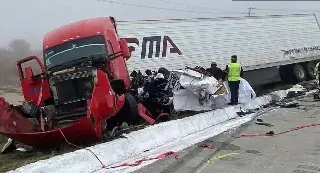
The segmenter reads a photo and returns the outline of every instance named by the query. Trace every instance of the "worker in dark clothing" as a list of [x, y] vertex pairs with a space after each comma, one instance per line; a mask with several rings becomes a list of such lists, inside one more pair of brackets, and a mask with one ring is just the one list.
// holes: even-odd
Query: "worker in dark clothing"
[[148, 91], [148, 87], [151, 83], [151, 81], [152, 83], [154, 79], [154, 75], [153, 75], [151, 70], [147, 69], [145, 72], [146, 75], [144, 83], [144, 91], [148, 92], [146, 91]]
[[145, 72], [146, 76], [147, 74], [146, 78], [146, 82], [150, 83], [151, 82], [153, 81], [154, 77], [154, 75], [153, 75], [151, 70], [147, 69]]
[[131, 94], [135, 97], [138, 96], [139, 81], [138, 74], [134, 69], [130, 75], [131, 79], [131, 86], [130, 90]]
[[230, 101], [229, 105], [236, 105], [238, 104], [239, 88], [240, 80], [243, 73], [243, 70], [240, 64], [238, 63], [237, 62], [237, 55], [232, 55], [231, 58], [231, 62], [226, 68], [227, 73], [228, 71], [228, 82], [231, 94], [231, 103]]
[[162, 73], [158, 73], [155, 78], [157, 78], [152, 82], [151, 82], [148, 89], [149, 95], [151, 97], [158, 97], [162, 95], [160, 94], [163, 94], [165, 87], [168, 81], [165, 79], [163, 74]]
[[216, 79], [218, 80], [222, 79], [223, 75], [224, 72], [219, 68], [218, 69], [217, 64], [216, 62], [212, 62], [211, 65], [211, 67], [205, 70], [209, 72], [211, 76], [212, 76]]
[[153, 116], [154, 115], [160, 114], [159, 113], [161, 103], [158, 101], [161, 100], [163, 96], [164, 97], [166, 93], [165, 88], [167, 84], [168, 80], [164, 79], [164, 75], [162, 73], [158, 73], [156, 76], [154, 81], [150, 83], [149, 87], [148, 88], [149, 97], [145, 104], [147, 108]]
[[134, 69], [130, 75], [131, 79], [131, 88], [137, 89], [139, 85], [138, 78], [138, 74]]

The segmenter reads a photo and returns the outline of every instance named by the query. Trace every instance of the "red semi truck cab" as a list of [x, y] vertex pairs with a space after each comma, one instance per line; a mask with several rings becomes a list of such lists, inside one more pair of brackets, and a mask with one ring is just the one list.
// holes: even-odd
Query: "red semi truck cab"
[[[20, 77], [22, 89], [27, 106], [21, 106], [30, 110], [24, 111], [24, 116], [35, 117], [40, 121], [41, 129], [41, 135], [32, 131], [33, 135], [15, 136], [12, 134], [4, 134], [10, 137], [16, 138], [22, 142], [34, 146], [44, 145], [53, 142], [53, 137], [56, 141], [61, 129], [70, 141], [79, 142], [85, 138], [95, 140], [102, 140], [104, 129], [117, 125], [121, 121], [126, 120], [130, 121], [137, 118], [137, 114], [138, 104], [126, 92], [130, 87], [130, 80], [126, 65], [126, 60], [131, 56], [125, 39], [118, 39], [116, 23], [113, 17], [102, 17], [83, 20], [60, 27], [46, 34], [43, 41], [43, 64], [38, 57], [31, 56], [17, 62], [18, 70]], [[33, 69], [29, 66], [24, 67], [26, 63], [34, 60], [42, 70], [38, 74], [34, 74]], [[46, 142], [37, 143], [39, 136]], [[31, 134], [29, 130], [25, 130], [25, 133]], [[20, 125], [22, 129], [27, 125]]]

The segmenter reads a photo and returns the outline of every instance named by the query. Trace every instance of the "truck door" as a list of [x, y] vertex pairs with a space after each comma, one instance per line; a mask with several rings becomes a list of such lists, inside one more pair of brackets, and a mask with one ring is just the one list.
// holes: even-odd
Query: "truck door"
[[36, 104], [42, 106], [44, 101], [45, 100], [49, 99], [51, 96], [50, 92], [48, 78], [47, 80], [46, 70], [44, 66], [38, 57], [34, 56], [30, 56], [17, 62], [17, 66], [22, 90], [25, 100], [31, 101]]

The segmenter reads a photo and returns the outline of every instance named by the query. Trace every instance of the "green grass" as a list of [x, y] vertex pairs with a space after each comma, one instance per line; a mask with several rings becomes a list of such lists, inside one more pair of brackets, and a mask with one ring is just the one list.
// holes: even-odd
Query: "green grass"
[[41, 153], [43, 152], [36, 152], [24, 153], [17, 151], [12, 153], [0, 155], [0, 172], [4, 172], [12, 170], [20, 167], [30, 163], [36, 162], [36, 161], [49, 158], [55, 155], [55, 153], [53, 152]]
[[2, 135], [0, 135], [0, 146], [2, 143], [6, 143], [8, 139], [8, 138]]
[[[74, 151], [76, 149], [71, 146], [65, 145], [63, 145], [56, 149], [51, 149], [43, 151], [37, 150], [29, 152], [26, 152], [14, 151], [7, 154], [0, 154], [0, 173], [5, 172], [21, 167], [30, 163], [33, 163], [40, 160], [47, 159], [56, 155]], [[7, 138], [1, 135], [0, 136], [0, 149], [2, 149], [3, 145], [7, 142]]]

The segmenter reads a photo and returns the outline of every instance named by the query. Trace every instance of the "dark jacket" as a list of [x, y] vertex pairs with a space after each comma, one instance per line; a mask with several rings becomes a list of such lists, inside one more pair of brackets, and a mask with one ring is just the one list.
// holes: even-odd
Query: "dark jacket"
[[208, 71], [210, 74], [212, 76], [218, 80], [223, 78], [223, 73], [224, 73], [220, 68], [216, 67], [211, 67], [205, 70]]
[[162, 95], [165, 89], [166, 85], [168, 81], [165, 79], [155, 79], [154, 81], [149, 84], [148, 88], [149, 96], [152, 97], [158, 97]]

